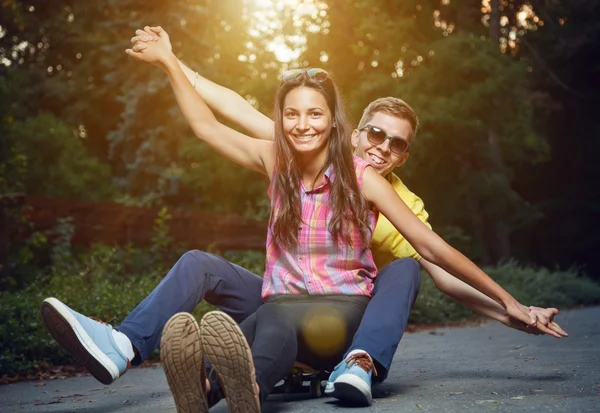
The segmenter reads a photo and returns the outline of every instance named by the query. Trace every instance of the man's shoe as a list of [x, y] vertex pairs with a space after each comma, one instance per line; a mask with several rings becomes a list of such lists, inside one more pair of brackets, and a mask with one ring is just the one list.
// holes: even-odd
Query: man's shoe
[[230, 412], [235, 413], [260, 413], [260, 399], [257, 391], [256, 378], [251, 351], [242, 332], [233, 319], [224, 313], [215, 310], [204, 315], [201, 321], [201, 331], [202, 345], [206, 356], [217, 372]]
[[347, 371], [347, 364], [345, 360], [342, 360], [334, 369], [331, 373], [328, 379], [324, 392], [326, 396], [332, 396], [335, 389], [334, 383], [340, 375]]
[[329, 378], [325, 393], [342, 401], [362, 406], [367, 406], [372, 403], [371, 384], [372, 375], [375, 370], [372, 360], [368, 354], [364, 352], [360, 352], [349, 356], [336, 366]]
[[55, 298], [46, 298], [41, 305], [41, 315], [46, 327], [57, 342], [91, 373], [93, 377], [102, 383], [108, 385], [125, 373], [130, 366], [130, 362], [125, 355], [121, 352], [113, 338], [113, 329], [110, 325], [92, 319], [76, 312]]
[[169, 387], [173, 395], [178, 413], [208, 413], [209, 409], [206, 396], [205, 387], [206, 378], [205, 374], [204, 359], [200, 337], [200, 328], [194, 317], [188, 313], [178, 313], [171, 317], [166, 324], [161, 337], [160, 356]]

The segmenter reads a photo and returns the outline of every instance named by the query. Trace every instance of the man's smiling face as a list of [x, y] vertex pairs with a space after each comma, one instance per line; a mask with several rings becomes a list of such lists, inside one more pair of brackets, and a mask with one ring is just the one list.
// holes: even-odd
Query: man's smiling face
[[[370, 142], [367, 137], [367, 131], [354, 130], [352, 137], [352, 144], [355, 149], [355, 155], [362, 158], [370, 163], [380, 175], [387, 176], [395, 168], [402, 165], [407, 159], [410, 153], [406, 152], [400, 156], [390, 150], [390, 140], [386, 139], [383, 143], [376, 145]], [[407, 120], [381, 112], [376, 112], [367, 124], [385, 131], [388, 136], [400, 137], [410, 141], [413, 134], [412, 128], [410, 124]]]

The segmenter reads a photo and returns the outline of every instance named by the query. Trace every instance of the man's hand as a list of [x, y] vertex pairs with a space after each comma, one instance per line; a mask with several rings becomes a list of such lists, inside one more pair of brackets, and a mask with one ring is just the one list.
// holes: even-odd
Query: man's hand
[[[167, 33], [159, 27], [155, 28], [161, 34], [150, 35], [145, 31], [146, 34], [132, 38], [132, 42], [134, 45], [132, 49], [127, 49], [126, 53], [137, 60], [151, 63], [161, 68], [164, 68], [170, 59], [176, 59], [171, 50], [171, 44]], [[157, 39], [145, 44], [142, 40], [137, 40], [136, 37], [144, 40], [153, 36], [157, 36]], [[146, 26], [145, 30], [150, 30], [150, 26]], [[143, 42], [144, 47], [141, 46]]]
[[172, 50], [172, 47], [168, 33], [160, 26], [156, 26], [152, 27], [146, 25], [143, 30], [139, 29], [135, 31], [135, 36], [131, 38], [132, 50], [136, 52], [140, 52], [146, 48], [149, 42], [155, 42], [160, 39], [167, 45], [170, 50]]
[[543, 308], [532, 306], [528, 307], [528, 312], [536, 318], [536, 324], [527, 324], [513, 317], [509, 317], [507, 321], [504, 324], [512, 328], [520, 330], [529, 334], [538, 335], [547, 334], [557, 338], [566, 337], [569, 335], [552, 319], [560, 312], [555, 308]]
[[531, 314], [528, 308], [521, 304], [516, 300], [512, 299], [509, 304], [505, 305], [505, 309], [509, 317], [522, 322], [527, 325], [536, 325], [537, 319], [535, 315]]

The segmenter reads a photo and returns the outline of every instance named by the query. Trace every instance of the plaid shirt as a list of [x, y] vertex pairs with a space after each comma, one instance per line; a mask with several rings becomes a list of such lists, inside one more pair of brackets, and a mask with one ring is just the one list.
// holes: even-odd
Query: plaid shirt
[[[367, 245], [362, 242], [358, 228], [349, 222], [347, 229], [352, 240], [352, 246], [342, 241], [337, 247], [328, 228], [333, 212], [329, 203], [330, 183], [336, 178], [331, 166], [325, 171], [323, 184], [308, 191], [301, 182], [301, 210], [302, 224], [298, 231], [298, 246], [292, 251], [287, 250], [274, 242], [272, 222], [269, 223], [266, 247], [266, 267], [262, 289], [262, 296], [264, 300], [273, 295], [307, 294], [314, 295], [361, 295], [370, 296], [373, 288], [373, 280], [377, 272], [369, 246], [371, 233], [368, 233]], [[362, 188], [363, 173], [369, 163], [357, 157], [353, 157], [359, 188]], [[377, 221], [378, 213], [371, 211], [369, 215], [369, 226], [372, 232]], [[269, 188], [269, 196], [277, 211], [280, 204], [278, 200], [273, 201], [273, 183]]]

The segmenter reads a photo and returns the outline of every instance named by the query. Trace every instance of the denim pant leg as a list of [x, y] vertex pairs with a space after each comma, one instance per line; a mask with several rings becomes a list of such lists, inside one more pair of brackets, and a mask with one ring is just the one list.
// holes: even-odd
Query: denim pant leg
[[412, 305], [418, 293], [420, 286], [420, 271], [419, 264], [411, 258], [405, 258], [392, 262], [379, 272], [375, 280], [373, 295], [366, 309], [360, 325], [351, 345], [345, 356], [352, 350], [360, 349], [368, 352], [374, 360], [378, 375], [373, 377], [374, 382], [381, 382], [386, 378], [398, 345], [406, 327]]
[[159, 345], [163, 328], [170, 317], [179, 312], [192, 312], [203, 299], [227, 313], [238, 323], [256, 311], [263, 302], [261, 298], [262, 278], [220, 257], [204, 252], [193, 250], [185, 253], [177, 262], [162, 281], [126, 318], [117, 329], [127, 336], [137, 350], [139, 355], [132, 364], [139, 364], [149, 356]]

